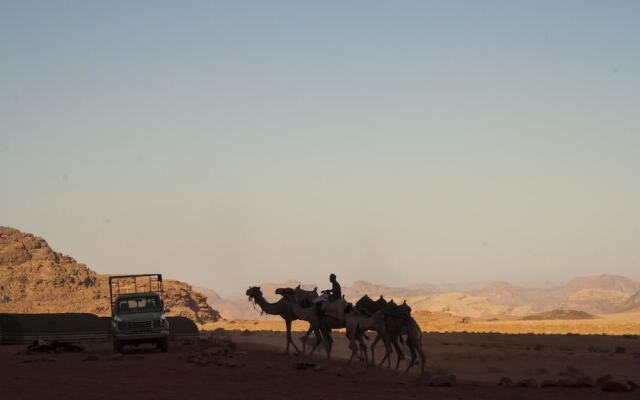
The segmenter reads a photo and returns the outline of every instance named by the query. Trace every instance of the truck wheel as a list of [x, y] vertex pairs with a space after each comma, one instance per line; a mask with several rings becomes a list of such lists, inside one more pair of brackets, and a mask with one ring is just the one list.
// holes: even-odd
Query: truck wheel
[[159, 343], [159, 347], [160, 347], [162, 352], [168, 352], [169, 347], [168, 338], [162, 338]]
[[113, 342], [113, 352], [116, 353], [121, 353], [122, 351], [123, 344], [118, 339], [114, 339]]

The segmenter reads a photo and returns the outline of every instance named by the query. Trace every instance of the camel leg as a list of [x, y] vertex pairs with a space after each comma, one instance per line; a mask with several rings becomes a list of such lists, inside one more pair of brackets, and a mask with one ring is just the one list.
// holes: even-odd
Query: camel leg
[[349, 342], [349, 348], [351, 351], [351, 355], [349, 359], [347, 364], [350, 365], [358, 350], [355, 340], [357, 325], [355, 327], [351, 324], [348, 324], [346, 330], [346, 335]]
[[420, 373], [421, 378], [424, 376], [425, 372], [425, 368], [426, 358], [424, 352], [422, 348], [422, 334], [420, 331], [415, 348], [420, 358], [421, 370], [421, 375]]
[[353, 359], [357, 354], [360, 359], [360, 357], [358, 354], [358, 348], [354, 340], [351, 339], [350, 342], [349, 347], [351, 350], [351, 355], [347, 364], [350, 365]]
[[376, 337], [371, 345], [371, 354], [372, 358], [371, 363], [373, 365], [375, 365], [375, 347], [378, 341], [380, 340], [381, 336], [379, 332], [378, 332], [376, 336]]
[[423, 350], [421, 344], [418, 348], [418, 352], [420, 357], [421, 367], [421, 377], [423, 377], [425, 373], [425, 368], [426, 358]]
[[287, 335], [287, 339], [286, 354], [289, 354], [289, 345], [293, 346], [293, 347], [297, 353], [300, 353], [300, 351], [294, 342], [293, 343], [291, 332], [291, 327], [292, 321], [290, 320], [286, 320]]
[[396, 369], [399, 365], [400, 359], [404, 359], [404, 355], [399, 347], [397, 343], [397, 338], [393, 337], [392, 339], [386, 339], [385, 349], [386, 353], [382, 360], [379, 364], [379, 367], [383, 365], [386, 360], [387, 362], [387, 368], [391, 368], [391, 355], [393, 352], [391, 347], [389, 343], [393, 344], [394, 349], [395, 348], [398, 355], [398, 359]]
[[378, 365], [378, 366], [382, 366], [384, 363], [386, 361], [391, 358], [389, 354], [385, 354], [385, 355]]
[[392, 343], [394, 346], [396, 350], [397, 354], [397, 361], [395, 369], [397, 370], [399, 367], [401, 361], [405, 359], [404, 353], [402, 351], [398, 342], [398, 341], [397, 337], [393, 339]]
[[302, 353], [303, 355], [306, 354], [306, 345], [310, 335], [312, 331], [313, 330], [311, 326], [310, 326], [305, 334], [300, 340], [301, 340], [303, 344], [303, 348]]
[[286, 330], [286, 345], [285, 354], [289, 354], [290, 343], [291, 331], [291, 323], [289, 320], [285, 320]]
[[331, 336], [331, 329], [327, 328], [323, 328], [322, 330], [323, 334], [323, 341], [325, 341], [325, 346], [327, 353], [326, 358], [329, 359], [330, 357], [332, 348], [333, 340]]
[[381, 328], [378, 332], [378, 337], [382, 338], [385, 351], [385, 356], [383, 359], [383, 363], [385, 359], [390, 359], [392, 352], [392, 351], [388, 335], [385, 328]]
[[[386, 353], [382, 360], [379, 364], [379, 367], [383, 365], [386, 360], [387, 363], [387, 368], [391, 368], [391, 356], [392, 352], [389, 347]], [[395, 336], [390, 339], [387, 340], [392, 343], [398, 354], [398, 358], [400, 359], [400, 357], [404, 358], [404, 356], [401, 351], [397, 343], [397, 336], [396, 338]]]
[[312, 356], [321, 343], [323, 341], [321, 332], [319, 329], [315, 329], [314, 332], [314, 333], [316, 337], [316, 342], [313, 347], [309, 355]]
[[418, 352], [422, 353], [423, 354], [419, 357], [423, 360], [421, 366], [424, 371], [424, 359], [422, 358], [424, 355], [421, 348], [418, 346], [409, 338], [407, 342], [411, 351], [411, 361], [404, 372], [405, 374], [413, 367], [416, 362], [418, 358]]
[[359, 339], [360, 354], [359, 357], [361, 362], [364, 361], [366, 365], [367, 363], [368, 365], [367, 347], [365, 342], [364, 341], [363, 335], [360, 335], [358, 339]]
[[412, 367], [416, 360], [416, 357], [414, 351], [411, 351], [411, 360], [409, 363], [409, 364], [404, 372], [404, 374], [408, 373], [409, 371]]

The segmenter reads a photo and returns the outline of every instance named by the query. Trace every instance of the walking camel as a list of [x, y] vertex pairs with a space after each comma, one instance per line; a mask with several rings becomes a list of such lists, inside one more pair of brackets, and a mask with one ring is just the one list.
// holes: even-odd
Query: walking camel
[[367, 361], [366, 349], [366, 345], [364, 341], [362, 328], [365, 327], [378, 330], [383, 322], [380, 318], [374, 320], [369, 317], [359, 314], [351, 305], [347, 305], [344, 316], [344, 321], [331, 317], [320, 314], [312, 301], [317, 297], [317, 292], [314, 296], [310, 291], [304, 291], [298, 287], [294, 289], [290, 288], [280, 288], [276, 289], [276, 294], [282, 295], [289, 303], [293, 312], [298, 319], [308, 321], [310, 325], [307, 335], [312, 331], [320, 330], [320, 335], [316, 335], [317, 340], [309, 355], [313, 355], [320, 342], [320, 337], [325, 345], [326, 354], [329, 358], [333, 341], [331, 334], [331, 328], [344, 327], [347, 329], [347, 335], [350, 341], [350, 347], [352, 351], [350, 363], [356, 354], [361, 359], [363, 359], [357, 352], [358, 348], [356, 341], [360, 344], [360, 349], [364, 352], [364, 361]]
[[[410, 315], [399, 317], [391, 315], [383, 309], [367, 314], [366, 307], [362, 307], [362, 301], [357, 302], [361, 307], [348, 306], [343, 319], [320, 314], [316, 308], [312, 306], [313, 291], [304, 291], [299, 288], [281, 288], [276, 292], [284, 297], [274, 303], [268, 302], [264, 297], [259, 287], [249, 287], [246, 293], [252, 303], [257, 304], [263, 312], [272, 315], [280, 315], [285, 321], [287, 332], [287, 340], [286, 351], [287, 355], [291, 344], [298, 353], [301, 352], [291, 338], [291, 323], [298, 319], [307, 321], [310, 325], [307, 335], [314, 331], [316, 338], [316, 343], [311, 351], [311, 355], [322, 341], [324, 341], [328, 359], [330, 357], [333, 340], [331, 336], [332, 329], [346, 328], [352, 354], [349, 363], [357, 353], [356, 340], [364, 352], [365, 361], [367, 360], [366, 347], [363, 340], [363, 336], [366, 330], [376, 331], [378, 335], [371, 347], [373, 361], [374, 347], [377, 341], [382, 339], [385, 346], [385, 356], [380, 364], [387, 360], [389, 367], [392, 343], [398, 354], [397, 369], [404, 355], [400, 349], [398, 342], [402, 335], [407, 335], [406, 343], [411, 351], [411, 360], [405, 372], [409, 371], [416, 362], [419, 355], [421, 363], [421, 374], [424, 375], [425, 363], [425, 357], [422, 347], [422, 336], [420, 327]], [[394, 307], [402, 308], [405, 304], [398, 306], [392, 303]]]
[[[294, 348], [297, 353], [301, 353], [299, 349], [293, 341], [291, 333], [291, 325], [293, 321], [298, 319], [293, 311], [289, 302], [283, 298], [274, 303], [270, 303], [265, 299], [260, 287], [252, 286], [246, 291], [246, 295], [249, 297], [249, 301], [255, 305], [256, 304], [260, 307], [262, 312], [271, 315], [277, 315], [284, 319], [286, 327], [286, 340], [287, 338], [285, 354], [289, 354], [290, 344]], [[318, 337], [319, 333], [318, 331], [315, 336]]]

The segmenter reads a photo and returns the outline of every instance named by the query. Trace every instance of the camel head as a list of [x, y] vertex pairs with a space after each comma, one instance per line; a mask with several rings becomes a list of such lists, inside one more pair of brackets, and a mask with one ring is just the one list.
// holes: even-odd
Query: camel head
[[262, 291], [261, 291], [260, 287], [256, 286], [252, 286], [246, 291], [246, 295], [249, 297], [249, 301], [253, 301], [254, 302], [259, 298], [263, 297]]

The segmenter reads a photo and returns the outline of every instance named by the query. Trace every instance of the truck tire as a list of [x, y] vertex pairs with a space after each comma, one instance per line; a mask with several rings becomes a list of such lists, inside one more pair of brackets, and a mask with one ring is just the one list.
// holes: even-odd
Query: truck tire
[[123, 344], [118, 339], [114, 339], [113, 342], [113, 352], [116, 353], [121, 353], [122, 351]]
[[165, 353], [168, 352], [169, 346], [168, 338], [162, 338], [164, 339], [160, 339], [159, 344], [161, 351]]

